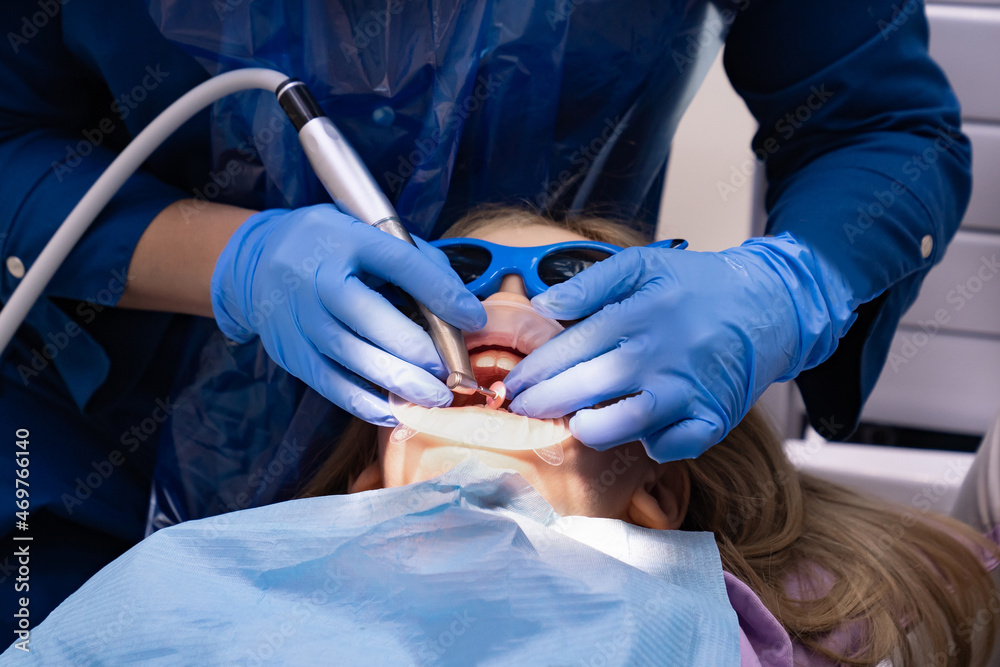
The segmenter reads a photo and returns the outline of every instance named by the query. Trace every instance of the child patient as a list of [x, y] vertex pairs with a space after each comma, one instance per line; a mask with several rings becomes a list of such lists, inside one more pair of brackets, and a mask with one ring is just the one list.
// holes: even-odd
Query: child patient
[[[727, 582], [746, 639], [757, 653], [792, 651], [795, 664], [873, 665], [889, 658], [894, 666], [986, 664], [996, 628], [992, 613], [982, 617], [996, 591], [983, 561], [995, 547], [962, 523], [940, 516], [919, 516], [797, 471], [785, 456], [780, 443], [755, 409], [722, 441], [697, 459], [659, 463], [648, 457], [641, 443], [629, 443], [600, 452], [570, 438], [562, 442], [563, 461], [554, 466], [530, 450], [514, 451], [470, 447], [419, 432], [407, 438], [392, 437], [392, 430], [355, 420], [300, 495], [315, 496], [401, 486], [435, 477], [473, 455], [492, 467], [517, 470], [560, 514], [611, 518], [658, 530], [710, 531], [714, 533], [725, 571], [740, 582]], [[645, 243], [635, 231], [603, 219], [579, 218], [556, 222], [521, 210], [499, 209], [479, 211], [456, 224], [445, 236], [476, 239], [508, 247], [526, 248], [587, 239], [624, 248]], [[504, 376], [529, 350], [493, 346], [470, 350], [479, 383], [486, 386]], [[525, 283], [540, 277], [534, 268], [504, 274], [497, 290], [486, 299], [530, 304]], [[475, 281], [489, 263], [488, 256], [463, 254], [453, 246], [449, 256], [466, 283]], [[501, 412], [495, 416], [502, 430], [507, 419], [526, 419]], [[570, 274], [588, 263], [567, 264]], [[483, 410], [476, 407], [452, 407], [445, 410]]]

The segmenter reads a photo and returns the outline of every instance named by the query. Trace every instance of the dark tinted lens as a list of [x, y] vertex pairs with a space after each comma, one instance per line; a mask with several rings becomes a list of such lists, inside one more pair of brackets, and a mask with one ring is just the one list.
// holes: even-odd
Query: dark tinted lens
[[450, 264], [466, 285], [470, 283], [481, 276], [489, 266], [491, 259], [491, 254], [486, 248], [470, 245], [451, 245], [440, 248], [448, 257]]
[[598, 262], [609, 257], [610, 253], [601, 250], [581, 249], [569, 249], [552, 253], [541, 260], [538, 267], [538, 275], [545, 284], [551, 286], [568, 280], [578, 273]]

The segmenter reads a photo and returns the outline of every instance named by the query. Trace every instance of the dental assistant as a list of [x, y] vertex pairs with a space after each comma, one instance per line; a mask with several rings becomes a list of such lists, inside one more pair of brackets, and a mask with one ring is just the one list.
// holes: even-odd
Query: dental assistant
[[[927, 22], [919, 4], [757, 0], [701, 2], [393, 2], [365, 8], [333, 2], [17, 2], [1, 7], [0, 90], [0, 297], [7, 299], [56, 226], [125, 144], [169, 103], [210, 75], [244, 66], [270, 65], [304, 80], [364, 159], [414, 235], [430, 239], [477, 203], [522, 201], [556, 213], [609, 208], [652, 235], [672, 131], [723, 39], [727, 75], [761, 125], [752, 147], [767, 167], [768, 236], [717, 254], [657, 248], [629, 249], [533, 299], [535, 309], [557, 320], [586, 319], [586, 345], [555, 340], [523, 361], [506, 379], [515, 411], [540, 418], [578, 412], [570, 425], [580, 440], [599, 449], [639, 438], [658, 461], [694, 456], [724, 437], [771, 382], [796, 378], [814, 426], [831, 439], [850, 433], [883, 365], [896, 324], [959, 225], [970, 191], [970, 148], [959, 128], [959, 106], [943, 74], [927, 55]], [[377, 385], [428, 406], [450, 401], [430, 340], [366, 287], [383, 280], [394, 281], [455, 325], [472, 330], [483, 324], [482, 309], [433, 250], [416, 251], [333, 211], [272, 99], [244, 94], [223, 100], [179, 130], [122, 189], [64, 264], [3, 357], [0, 433], [29, 428], [34, 443], [32, 504], [37, 566], [49, 574], [32, 592], [40, 616], [101, 566], [141, 537], [155, 446], [177, 370], [196, 363], [199, 346], [216, 326], [236, 342], [260, 341], [274, 360], [343, 409], [379, 424], [391, 420]], [[12, 499], [14, 474], [9, 469], [0, 484]], [[633, 394], [616, 405], [589, 411], [598, 402]]]

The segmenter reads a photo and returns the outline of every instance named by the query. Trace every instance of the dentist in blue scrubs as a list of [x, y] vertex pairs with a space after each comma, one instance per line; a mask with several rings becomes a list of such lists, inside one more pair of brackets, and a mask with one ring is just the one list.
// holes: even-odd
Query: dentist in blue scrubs
[[[121, 149], [167, 105], [211, 75], [243, 66], [269, 66], [302, 79], [356, 148], [413, 233], [429, 240], [477, 204], [524, 202], [558, 216], [583, 211], [610, 212], [653, 234], [672, 131], [723, 42], [726, 74], [760, 124], [752, 145], [768, 174], [768, 236], [717, 254], [643, 247], [621, 253], [534, 298], [536, 309], [559, 320], [583, 319], [587, 336], [555, 340], [523, 360], [507, 379], [513, 411], [541, 418], [577, 412], [570, 425], [581, 440], [599, 449], [639, 438], [660, 461], [695, 456], [723, 438], [771, 382], [796, 378], [814, 426], [831, 439], [849, 435], [882, 367], [897, 323], [959, 225], [970, 191], [970, 147], [959, 126], [959, 105], [942, 72], [928, 56], [924, 8], [914, 1], [722, 0], [698, 2], [592, 0], [348, 3], [301, 0], [250, 2], [11, 0], [0, 7], [0, 299], [7, 300], [60, 222]], [[335, 211], [305, 162], [293, 131], [270, 96], [247, 92], [216, 103], [173, 135], [120, 191], [65, 262], [3, 355], [0, 406], [2, 531], [7, 535], [0, 558], [5, 628], [27, 597], [32, 627], [98, 569], [142, 538], [158, 441], [177, 408], [172, 391], [179, 370], [198, 366], [200, 346], [220, 329], [233, 343], [260, 344], [274, 361], [332, 404], [375, 423], [392, 422], [380, 386], [427, 406], [448, 404], [440, 362], [424, 332], [392, 309], [368, 286], [391, 280], [466, 330], [483, 325], [484, 312], [437, 251], [412, 249]], [[30, 520], [15, 526], [16, 439], [29, 440]], [[29, 577], [19, 573], [13, 545], [30, 544]], [[597, 410], [588, 407], [620, 396], [627, 399]]]

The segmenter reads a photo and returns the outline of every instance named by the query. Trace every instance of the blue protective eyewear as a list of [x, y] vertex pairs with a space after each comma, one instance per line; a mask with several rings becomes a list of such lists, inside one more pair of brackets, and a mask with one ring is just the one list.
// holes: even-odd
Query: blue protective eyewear
[[[448, 238], [431, 242], [447, 255], [451, 265], [470, 291], [481, 299], [498, 291], [502, 280], [506, 275], [517, 274], [523, 280], [529, 299], [554, 285], [568, 280], [590, 266], [623, 250], [620, 246], [590, 240], [572, 241], [533, 247], [515, 247], [500, 245], [473, 238]], [[680, 239], [669, 239], [650, 244], [646, 247], [687, 248], [687, 241]]]

